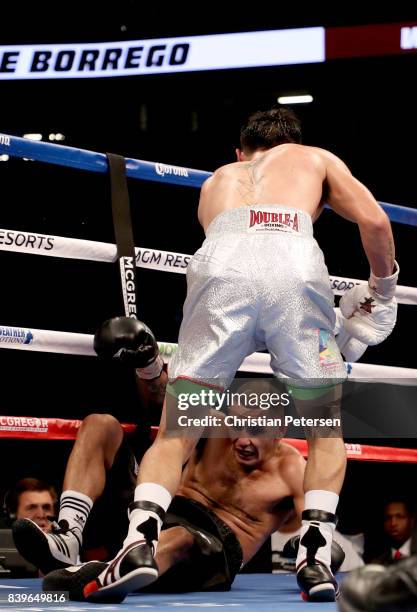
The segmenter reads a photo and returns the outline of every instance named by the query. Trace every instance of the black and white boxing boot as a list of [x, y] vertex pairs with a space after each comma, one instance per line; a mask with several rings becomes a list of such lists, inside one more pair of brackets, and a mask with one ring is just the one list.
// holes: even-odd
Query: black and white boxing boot
[[164, 510], [157, 504], [146, 501], [136, 501], [129, 505], [130, 513], [139, 510], [148, 515], [143, 521], [135, 524], [137, 539], [132, 538], [131, 529], [123, 547], [113, 560], [109, 562], [100, 574], [83, 587], [83, 594], [86, 601], [99, 602], [121, 602], [127, 594], [142, 588], [154, 582], [158, 577], [158, 569], [154, 557], [160, 528], [165, 516]]
[[12, 531], [15, 544], [18, 551], [25, 559], [34, 565], [44, 574], [46, 574], [54, 570], [75, 565], [79, 562], [79, 553], [81, 545], [81, 532], [76, 528], [69, 528], [66, 520], [59, 523], [52, 523], [52, 532], [46, 533], [34, 522], [29, 519], [18, 519], [12, 526]]
[[[104, 571], [109, 563], [98, 561], [90, 561], [76, 566], [71, 566], [53, 571], [45, 576], [42, 585], [43, 591], [48, 592], [53, 591], [68, 592], [69, 601], [81, 601], [85, 602], [86, 598], [84, 594], [84, 587], [89, 583], [98, 577], [98, 575]], [[123, 600], [116, 597], [113, 602], [110, 598], [106, 601], [109, 603], [118, 603]]]
[[302, 597], [305, 601], [320, 602], [326, 602], [335, 601], [339, 596], [338, 584], [331, 570], [331, 547], [333, 534], [337, 520], [334, 514], [320, 510], [309, 509], [302, 512], [302, 527], [296, 565], [297, 581], [300, 588]]

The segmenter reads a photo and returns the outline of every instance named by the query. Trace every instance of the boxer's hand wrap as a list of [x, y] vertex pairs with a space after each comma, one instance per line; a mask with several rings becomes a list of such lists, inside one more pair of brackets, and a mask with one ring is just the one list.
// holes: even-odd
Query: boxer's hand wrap
[[334, 331], [336, 342], [343, 357], [349, 362], [355, 362], [361, 358], [367, 348], [368, 345], [358, 340], [346, 331], [345, 325], [346, 319], [342, 314], [340, 308], [334, 308], [336, 316], [336, 321]]
[[158, 345], [152, 332], [144, 323], [136, 319], [127, 317], [115, 317], [104, 322], [96, 332], [94, 338], [94, 348], [98, 356], [105, 359], [115, 359], [129, 366], [136, 368], [136, 373], [140, 378], [151, 379], [160, 375], [163, 365], [163, 361], [159, 354]]
[[354, 338], [370, 346], [379, 344], [389, 336], [395, 325], [397, 313], [397, 302], [394, 296], [399, 272], [399, 266], [395, 261], [395, 273], [388, 277], [378, 278], [372, 272], [367, 285], [358, 285], [347, 291], [341, 299], [339, 305], [343, 316], [347, 319], [344, 324], [345, 330]]
[[387, 277], [376, 277], [371, 270], [370, 277], [368, 281], [369, 287], [374, 294], [380, 299], [384, 301], [388, 301], [394, 298], [395, 291], [397, 284], [399, 273], [399, 266], [397, 261], [394, 261], [394, 272], [391, 276]]

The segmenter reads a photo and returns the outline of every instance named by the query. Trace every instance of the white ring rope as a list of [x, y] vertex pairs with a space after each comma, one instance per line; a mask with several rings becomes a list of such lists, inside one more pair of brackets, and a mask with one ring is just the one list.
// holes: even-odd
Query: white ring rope
[[[102, 262], [114, 262], [117, 258], [116, 245], [107, 243], [34, 233], [12, 230], [0, 229], [0, 251], [7, 251], [56, 257], [86, 260]], [[143, 268], [185, 274], [191, 255], [146, 248], [136, 248], [136, 265]], [[334, 295], [342, 295], [356, 284], [364, 284], [368, 281], [335, 276], [330, 276], [330, 282]], [[417, 287], [397, 286], [395, 295], [400, 304], [417, 305]]]
[[[86, 356], [96, 356], [93, 346], [93, 335], [58, 331], [0, 326], [0, 348], [15, 349]], [[361, 363], [346, 363], [349, 378], [366, 382], [384, 382], [392, 384], [400, 384], [417, 386], [417, 369], [395, 367]], [[254, 353], [245, 359], [239, 370], [243, 372], [273, 374], [269, 364], [270, 356], [266, 353]], [[177, 348], [177, 344], [168, 342], [158, 342], [161, 354], [165, 363], [169, 363], [171, 357]]]

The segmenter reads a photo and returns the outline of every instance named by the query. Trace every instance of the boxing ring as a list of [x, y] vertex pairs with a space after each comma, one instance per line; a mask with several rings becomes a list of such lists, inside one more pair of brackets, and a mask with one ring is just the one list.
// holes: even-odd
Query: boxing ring
[[[306, 605], [301, 601], [294, 575], [247, 574], [238, 576], [230, 593], [198, 593], [182, 595], [131, 595], [122, 605], [126, 608], [202, 608], [217, 607], [250, 610], [255, 606], [268, 610], [290, 611]], [[113, 263], [117, 260], [117, 248], [115, 244], [6, 229], [2, 229], [3, 234], [13, 234], [13, 241], [0, 243], [0, 250], [41, 256]], [[93, 335], [27, 327], [15, 327], [0, 323], [0, 348], [96, 357], [93, 347]], [[99, 173], [108, 173], [108, 162], [105, 154], [0, 134], [0, 152], [12, 156]], [[0, 438], [64, 440], [75, 439], [81, 421], [35, 417], [20, 417], [0, 416]], [[167, 164], [126, 158], [126, 176], [133, 179], [199, 188], [212, 173]], [[364, 381], [382, 378], [388, 385], [391, 379], [397, 384], [417, 386], [417, 369], [377, 365], [364, 363], [346, 363], [348, 378]], [[141, 247], [136, 249], [136, 267], [185, 275], [191, 255]], [[347, 456], [351, 460], [417, 463], [417, 450], [354, 444], [346, 444]], [[6, 594], [27, 591], [40, 591], [40, 580], [0, 580], [0, 610], [19, 607], [7, 602]], [[417, 227], [417, 210], [384, 202], [380, 203], [392, 221]], [[244, 372], [270, 374], [269, 355], [255, 352], [244, 360], [240, 370]], [[368, 281], [330, 275], [334, 295], [343, 295], [351, 286]], [[400, 304], [417, 306], [417, 287], [398, 286], [395, 295]], [[57, 605], [34, 603], [33, 607], [21, 606], [25, 609], [88, 610], [92, 605], [71, 602]], [[177, 344], [163, 340], [158, 342], [162, 358], [168, 364]], [[307, 446], [305, 441], [290, 439], [290, 443], [306, 456]], [[337, 610], [336, 604], [316, 604], [317, 609]], [[135, 425], [123, 424], [127, 434], [134, 429]], [[44, 247], [33, 249], [34, 239]], [[96, 608], [111, 610], [111, 604]]]
[[[113, 605], [109, 604], [98, 605], [74, 602], [55, 604], [43, 604], [35, 603], [23, 606], [12, 605], [7, 603], [7, 595], [15, 593], [34, 593], [40, 590], [40, 580], [0, 580], [0, 611], [19, 609], [34, 612], [41, 612], [51, 610], [58, 612], [72, 612], [102, 610], [119, 610], [121, 605], [126, 612], [133, 612], [137, 610], [197, 610], [214, 608], [240, 612], [253, 612], [254, 607], [266, 612], [292, 612], [298, 610], [306, 610], [306, 603], [301, 600], [294, 575], [245, 574], [237, 576], [231, 591], [227, 593], [205, 593], [201, 592], [178, 595], [163, 594], [159, 595], [149, 595], [145, 594], [128, 596], [122, 604]], [[314, 603], [314, 610], [324, 610], [332, 612], [337, 610], [337, 603], [326, 603], [322, 604]]]
[[[0, 251], [6, 251], [51, 257], [113, 263], [117, 260], [117, 248], [115, 244], [28, 232], [17, 231], [11, 228], [0, 230], [6, 236], [10, 234], [15, 236], [11, 244], [4, 240], [0, 244]], [[107, 155], [86, 150], [0, 134], [0, 152], [12, 156], [99, 173], [108, 173]], [[4, 348], [89, 356], [95, 356], [92, 335], [9, 326], [0, 323], [0, 347]], [[175, 185], [199, 188], [212, 173], [204, 171], [161, 163], [126, 158], [126, 177]], [[156, 271], [186, 274], [190, 254], [140, 247], [135, 249], [137, 267]], [[417, 379], [417, 369], [392, 367], [360, 363], [347, 363], [348, 376], [352, 378], [371, 379], [376, 378]], [[417, 209], [379, 202], [392, 221], [417, 227]], [[255, 353], [243, 361], [240, 371], [270, 374], [267, 354]], [[330, 275], [331, 286], [334, 294], [340, 296], [356, 284], [366, 284], [367, 280], [354, 279]], [[417, 305], [417, 288], [398, 285], [395, 295], [399, 304]], [[176, 347], [176, 343], [158, 341], [163, 360], [168, 363]], [[33, 249], [35, 237], [39, 248]]]

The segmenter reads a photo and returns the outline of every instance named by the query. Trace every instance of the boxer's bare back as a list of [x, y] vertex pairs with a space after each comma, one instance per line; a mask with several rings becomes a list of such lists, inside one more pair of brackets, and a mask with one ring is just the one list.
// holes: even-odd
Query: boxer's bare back
[[286, 143], [269, 149], [254, 152], [247, 161], [240, 161], [220, 167], [203, 185], [201, 192], [198, 213], [199, 220], [205, 231], [215, 217], [228, 209], [253, 205], [268, 205], [275, 204], [298, 209], [307, 212], [315, 220], [321, 212], [325, 199], [342, 216], [352, 221], [357, 221], [361, 214], [360, 206], [365, 199], [369, 206], [372, 197], [366, 187], [354, 178], [347, 167], [338, 157], [323, 149], [296, 144]]

